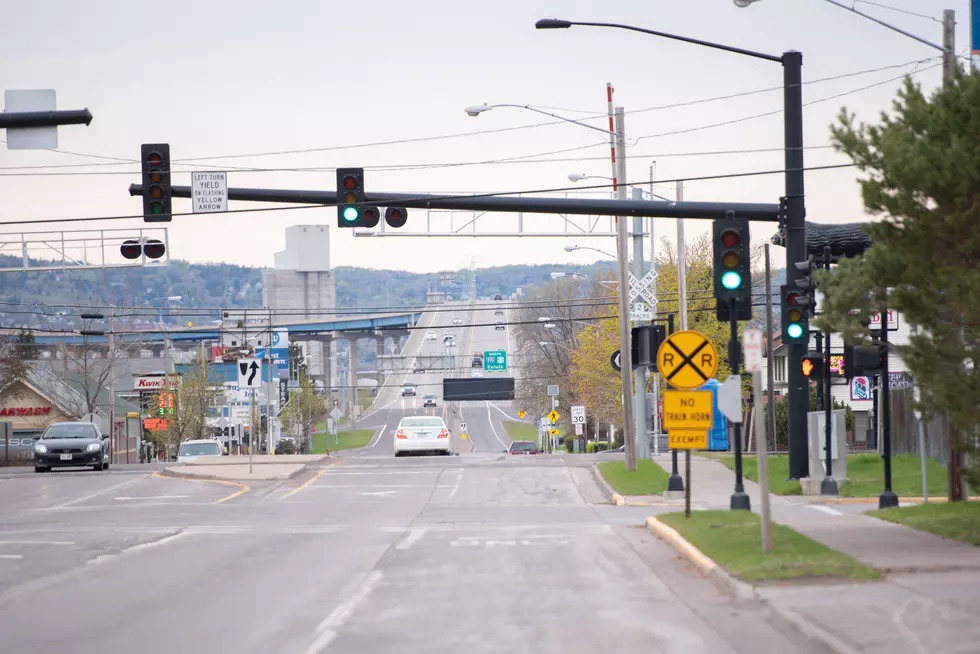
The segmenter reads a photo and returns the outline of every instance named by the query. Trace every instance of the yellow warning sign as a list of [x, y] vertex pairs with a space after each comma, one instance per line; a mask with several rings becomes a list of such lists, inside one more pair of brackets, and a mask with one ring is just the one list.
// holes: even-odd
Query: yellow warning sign
[[658, 371], [671, 386], [682, 389], [693, 389], [699, 387], [713, 377], [717, 369], [718, 361], [717, 351], [707, 336], [695, 331], [680, 331], [669, 335], [660, 346], [657, 353]]
[[560, 414], [555, 410], [551, 410], [547, 416], [548, 420], [553, 424], [557, 423], [560, 418]]
[[669, 431], [676, 429], [710, 430], [713, 423], [713, 414], [712, 395], [711, 391], [690, 391], [666, 390], [664, 394], [663, 409], [663, 426]]
[[708, 431], [676, 429], [668, 432], [668, 447], [671, 449], [707, 449], [708, 445]]
[[519, 410], [517, 414], [520, 419], [526, 418], [527, 412], [523, 410]]
[[462, 433], [461, 435], [461, 439], [464, 440], [468, 439], [467, 438], [467, 434], [466, 433]]
[[554, 436], [556, 436], [560, 435], [560, 430], [556, 429], [552, 429], [548, 431], [549, 435]]

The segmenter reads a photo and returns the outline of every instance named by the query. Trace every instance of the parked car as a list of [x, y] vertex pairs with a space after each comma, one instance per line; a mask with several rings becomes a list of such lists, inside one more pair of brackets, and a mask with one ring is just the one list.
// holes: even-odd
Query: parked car
[[103, 435], [96, 424], [89, 422], [62, 422], [49, 425], [34, 444], [34, 468], [37, 473], [50, 471], [52, 467], [85, 467], [90, 466], [97, 471], [109, 468], [109, 450], [108, 435]]
[[276, 443], [275, 452], [276, 455], [285, 454], [297, 454], [298, 450], [297, 445], [294, 439], [289, 437], [283, 437]]

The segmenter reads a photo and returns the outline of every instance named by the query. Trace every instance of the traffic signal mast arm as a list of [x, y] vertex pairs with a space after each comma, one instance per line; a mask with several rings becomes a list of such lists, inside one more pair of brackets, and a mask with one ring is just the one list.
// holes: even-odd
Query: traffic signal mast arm
[[[586, 215], [635, 216], [698, 219], [724, 218], [730, 212], [735, 212], [741, 219], [770, 222], [779, 222], [779, 205], [774, 203], [682, 202], [650, 202], [646, 200], [610, 200], [596, 199], [481, 195], [469, 197], [410, 193], [364, 193], [364, 202], [370, 205], [433, 209], [498, 212], [553, 213]], [[270, 189], [228, 188], [228, 200], [240, 201], [337, 206], [338, 194], [332, 191]], [[171, 186], [170, 191], [172, 197], [191, 198], [191, 186]], [[134, 184], [129, 187], [130, 196], [143, 196], [143, 184]]]

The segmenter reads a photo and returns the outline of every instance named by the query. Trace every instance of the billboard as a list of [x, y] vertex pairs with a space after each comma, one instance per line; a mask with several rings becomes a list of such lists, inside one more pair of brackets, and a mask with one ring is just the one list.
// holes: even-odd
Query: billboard
[[443, 378], [443, 401], [455, 401], [514, 400], [515, 379], [511, 377], [489, 377], [485, 378]]

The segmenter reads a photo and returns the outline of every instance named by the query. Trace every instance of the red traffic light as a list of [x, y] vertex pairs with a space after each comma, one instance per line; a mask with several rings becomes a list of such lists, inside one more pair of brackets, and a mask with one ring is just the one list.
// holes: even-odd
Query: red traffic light
[[156, 239], [147, 239], [144, 244], [143, 251], [147, 258], [158, 259], [164, 255], [166, 251], [165, 245], [160, 241]]
[[729, 229], [724, 231], [721, 235], [721, 243], [726, 248], [733, 248], [738, 247], [741, 243], [741, 238], [737, 231]]
[[343, 178], [342, 184], [344, 188], [350, 190], [356, 188], [358, 184], [356, 178], [352, 175], [348, 175]]
[[158, 152], [151, 152], [147, 157], [148, 162], [152, 164], [160, 164], [164, 161], [162, 155]]
[[407, 222], [407, 213], [406, 209], [398, 207], [388, 207], [385, 211], [385, 221], [390, 227], [397, 228], [403, 227]]
[[797, 306], [801, 303], [799, 302], [801, 295], [800, 293], [788, 293], [786, 297], [787, 303], [794, 306]]
[[359, 226], [362, 227], [376, 227], [380, 220], [380, 215], [377, 207], [367, 207], [363, 209], [362, 216]]

